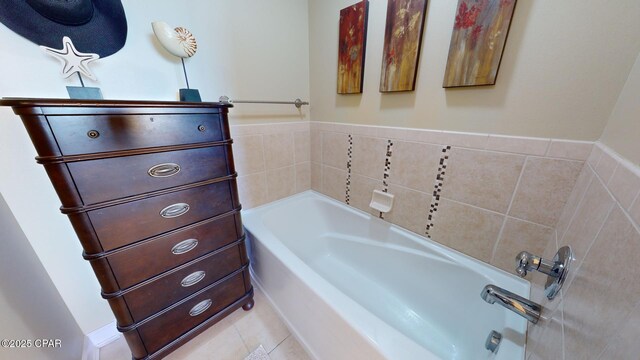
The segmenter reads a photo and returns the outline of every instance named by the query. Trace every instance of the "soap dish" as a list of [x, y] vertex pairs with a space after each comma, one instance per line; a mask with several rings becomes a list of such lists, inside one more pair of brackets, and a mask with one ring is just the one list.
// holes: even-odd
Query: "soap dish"
[[394, 195], [378, 190], [374, 190], [373, 193], [371, 202], [369, 206], [374, 209], [380, 212], [385, 213], [389, 212], [392, 208], [394, 199]]

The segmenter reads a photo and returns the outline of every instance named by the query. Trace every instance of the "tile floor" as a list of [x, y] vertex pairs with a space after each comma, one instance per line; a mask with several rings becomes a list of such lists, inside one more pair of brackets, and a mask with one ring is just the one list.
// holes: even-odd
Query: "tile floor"
[[[166, 357], [167, 360], [242, 360], [246, 358], [252, 360], [307, 360], [311, 359], [285, 325], [259, 288], [255, 287], [255, 306], [249, 313], [239, 309]], [[132, 356], [123, 337], [100, 350], [100, 360], [129, 360]]]

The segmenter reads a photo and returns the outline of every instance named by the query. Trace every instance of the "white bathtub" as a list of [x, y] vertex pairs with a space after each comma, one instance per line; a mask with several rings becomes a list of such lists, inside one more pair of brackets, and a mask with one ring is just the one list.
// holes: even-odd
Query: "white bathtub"
[[[499, 306], [486, 303], [480, 297], [481, 289], [488, 284], [495, 284], [522, 296], [529, 297], [529, 284], [523, 280], [367, 214], [312, 191], [307, 192], [243, 212], [243, 221], [250, 237], [252, 268], [256, 281], [310, 354], [318, 360], [363, 359], [421, 360], [430, 359], [483, 359], [510, 360], [523, 359], [526, 334], [526, 320]], [[492, 354], [483, 346], [491, 330], [502, 333], [503, 339], [497, 354]]]

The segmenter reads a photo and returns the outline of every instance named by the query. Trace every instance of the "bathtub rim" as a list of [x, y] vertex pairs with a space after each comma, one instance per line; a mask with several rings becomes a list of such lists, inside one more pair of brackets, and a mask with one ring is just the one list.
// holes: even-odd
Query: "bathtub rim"
[[[290, 201], [299, 198], [309, 197], [309, 195], [316, 196], [342, 207], [343, 209], [361, 216], [369, 217], [371, 221], [378, 222], [407, 235], [414, 241], [416, 237], [426, 242], [438, 250], [441, 250], [448, 259], [453, 258], [446, 253], [451, 251], [454, 255], [462, 257], [466, 261], [474, 263], [480, 266], [488, 267], [522, 286], [527, 287], [527, 292], [524, 296], [528, 298], [531, 294], [532, 283], [529, 281], [505, 270], [471, 256], [453, 248], [448, 247], [426, 236], [415, 233], [409, 230], [354, 207], [343, 202], [314, 190], [305, 190], [305, 191], [255, 207], [248, 209], [241, 209], [244, 224], [244, 218], [251, 215], [255, 212]], [[418, 243], [416, 244], [427, 247], [426, 245]], [[520, 292], [519, 295], [523, 296]]]

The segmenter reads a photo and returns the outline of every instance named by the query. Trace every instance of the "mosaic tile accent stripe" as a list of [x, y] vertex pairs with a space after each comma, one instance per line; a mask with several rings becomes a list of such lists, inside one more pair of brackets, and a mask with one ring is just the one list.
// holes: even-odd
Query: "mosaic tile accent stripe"
[[347, 163], [347, 173], [345, 193], [345, 201], [348, 206], [350, 203], [351, 179], [352, 158], [353, 150], [353, 137], [350, 133], [348, 136]]
[[433, 220], [436, 213], [438, 209], [440, 199], [440, 195], [444, 182], [449, 155], [451, 148], [452, 147], [448, 145], [442, 149], [442, 155], [439, 161], [438, 171], [435, 182], [433, 194], [432, 201], [430, 205], [426, 228], [425, 232], [426, 236], [430, 236], [429, 232], [434, 226]]
[[[393, 150], [393, 144], [392, 140], [389, 139], [387, 144], [387, 148], [386, 152], [384, 169], [383, 174], [383, 187], [382, 191], [386, 193], [388, 192], [388, 179], [390, 175], [391, 161], [392, 154]], [[384, 219], [384, 214], [380, 211], [379, 216], [380, 219]]]

